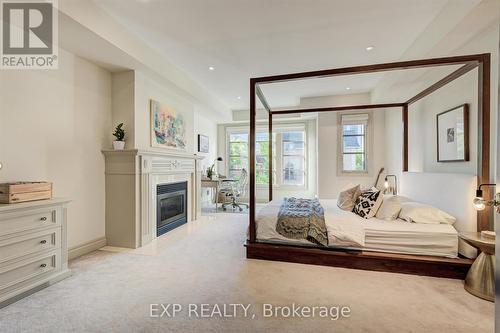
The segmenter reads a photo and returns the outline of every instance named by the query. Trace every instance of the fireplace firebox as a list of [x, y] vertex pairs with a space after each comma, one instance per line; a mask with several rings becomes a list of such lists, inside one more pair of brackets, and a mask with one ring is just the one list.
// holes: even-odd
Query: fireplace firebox
[[187, 223], [187, 182], [178, 182], [180, 183], [161, 184], [157, 186], [157, 237], [181, 225]]

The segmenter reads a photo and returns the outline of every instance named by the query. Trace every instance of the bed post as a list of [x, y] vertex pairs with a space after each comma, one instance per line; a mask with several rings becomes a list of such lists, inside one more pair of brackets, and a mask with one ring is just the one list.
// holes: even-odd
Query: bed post
[[403, 134], [403, 138], [402, 165], [402, 169], [403, 173], [408, 171], [408, 110], [409, 106], [408, 103], [405, 103], [402, 108], [402, 112]]
[[[490, 73], [491, 69], [490, 58], [490, 53], [481, 55], [478, 68], [478, 163], [477, 167], [478, 181], [478, 185], [482, 183], [493, 183], [490, 179]], [[488, 210], [478, 211], [477, 231], [493, 230], [491, 222], [494, 218], [494, 210]], [[491, 198], [491, 192], [488, 187], [485, 187], [485, 198]]]
[[269, 159], [269, 169], [268, 171], [269, 175], [268, 196], [269, 201], [273, 201], [273, 145], [272, 128], [273, 124], [272, 123], [273, 121], [272, 112], [268, 112], [269, 119], [268, 130], [268, 137]]
[[254, 79], [250, 79], [250, 121], [249, 144], [249, 239], [250, 243], [254, 243], [256, 240], [255, 211], [255, 141], [256, 119], [256, 106], [255, 102], [256, 92], [256, 84]]

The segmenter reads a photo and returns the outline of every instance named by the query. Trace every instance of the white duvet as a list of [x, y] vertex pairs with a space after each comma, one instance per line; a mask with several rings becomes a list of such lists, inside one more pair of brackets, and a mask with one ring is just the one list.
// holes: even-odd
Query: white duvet
[[[337, 207], [336, 200], [320, 200], [325, 212], [325, 223], [327, 228], [329, 247], [338, 247], [356, 250], [362, 249], [370, 251], [427, 255], [456, 258], [458, 254], [458, 232], [452, 225], [444, 224], [411, 223], [400, 219], [389, 221], [373, 218], [367, 220], [350, 212], [344, 211]], [[292, 240], [284, 237], [276, 232], [276, 226], [278, 213], [281, 203], [281, 199], [270, 203], [257, 212], [257, 239], [261, 241], [288, 244], [292, 243], [307, 246], [315, 246], [314, 244], [305, 240]]]
[[[336, 204], [336, 200], [319, 200], [324, 209], [325, 223], [327, 228], [328, 240], [329, 246], [344, 246], [365, 247], [365, 229], [363, 225], [364, 219], [350, 212], [341, 210]], [[257, 212], [256, 221], [256, 234], [258, 240], [291, 241], [289, 239], [279, 234], [276, 230], [277, 217], [282, 200], [274, 200]], [[299, 243], [311, 245], [313, 244], [306, 240], [294, 240], [294, 243]]]

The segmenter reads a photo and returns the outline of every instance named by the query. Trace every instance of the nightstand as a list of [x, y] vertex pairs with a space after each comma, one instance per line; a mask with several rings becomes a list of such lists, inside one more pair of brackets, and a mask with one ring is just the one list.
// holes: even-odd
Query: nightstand
[[480, 252], [478, 256], [472, 265], [466, 277], [464, 287], [468, 292], [476, 296], [490, 301], [494, 301], [495, 295], [495, 239], [486, 238], [481, 236], [481, 233], [477, 232], [461, 232], [459, 235], [460, 238], [470, 245], [478, 249]]

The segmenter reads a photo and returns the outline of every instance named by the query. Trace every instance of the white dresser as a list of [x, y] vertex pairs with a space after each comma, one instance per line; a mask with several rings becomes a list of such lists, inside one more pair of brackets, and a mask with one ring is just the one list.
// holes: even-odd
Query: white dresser
[[61, 280], [69, 275], [68, 264], [66, 214], [66, 206], [70, 200], [62, 199], [45, 200], [13, 204], [0, 204], [0, 307], [4, 306], [35, 291]]

